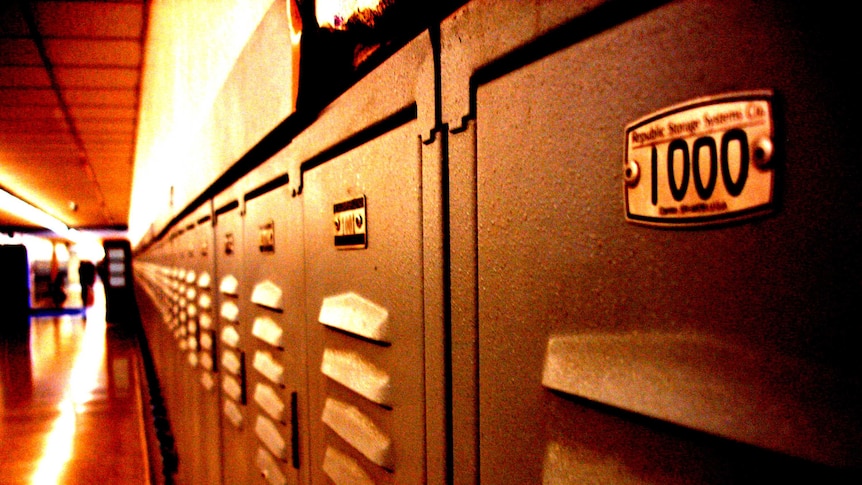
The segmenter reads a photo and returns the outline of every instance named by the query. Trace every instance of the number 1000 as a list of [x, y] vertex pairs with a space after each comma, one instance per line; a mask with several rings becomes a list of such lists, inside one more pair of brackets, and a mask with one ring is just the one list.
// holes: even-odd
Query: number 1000
[[[737, 128], [728, 131], [723, 134], [720, 141], [720, 150], [712, 136], [697, 137], [690, 149], [688, 142], [683, 139], [675, 139], [670, 142], [667, 149], [667, 171], [668, 183], [672, 197], [678, 202], [682, 201], [685, 197], [692, 179], [697, 193], [701, 200], [709, 200], [715, 189], [719, 171], [728, 194], [735, 197], [742, 193], [748, 176], [749, 156], [748, 138], [744, 130]], [[651, 201], [653, 206], [658, 205], [658, 157], [657, 148], [653, 145], [651, 157]], [[732, 142], [738, 142], [740, 156], [738, 173], [735, 180], [730, 170], [729, 149]], [[708, 168], [705, 180], [701, 168], [703, 160], [701, 155], [704, 151], [708, 153]], [[678, 181], [674, 168], [679, 158], [682, 162], [682, 179]]]

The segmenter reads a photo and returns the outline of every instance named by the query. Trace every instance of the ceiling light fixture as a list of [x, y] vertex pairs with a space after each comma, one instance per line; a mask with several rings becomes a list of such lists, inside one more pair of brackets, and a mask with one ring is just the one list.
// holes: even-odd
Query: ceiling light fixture
[[9, 193], [4, 190], [0, 189], [0, 209], [8, 212], [39, 226], [50, 230], [60, 236], [73, 241], [78, 241], [78, 232], [69, 228], [66, 224], [52, 216], [30, 204]]

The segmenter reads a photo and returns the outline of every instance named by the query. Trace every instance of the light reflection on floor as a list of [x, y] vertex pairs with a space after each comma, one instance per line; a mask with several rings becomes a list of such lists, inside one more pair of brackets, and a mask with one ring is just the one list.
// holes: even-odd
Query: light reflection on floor
[[97, 287], [95, 305], [88, 310], [86, 322], [79, 314], [32, 318], [29, 341], [0, 338], [0, 462], [0, 484], [61, 484], [93, 483], [148, 484], [141, 423], [141, 403], [137, 383], [138, 356], [133, 339], [120, 335], [116, 328], [106, 328], [104, 293]]
[[[105, 339], [106, 325], [101, 305], [90, 310], [80, 340], [80, 344], [74, 353], [72, 369], [59, 406], [60, 414], [55, 420], [52, 428], [46, 439], [46, 445], [31, 481], [35, 485], [46, 485], [58, 483], [59, 478], [72, 456], [77, 418], [77, 414], [84, 411], [84, 405], [92, 399], [94, 390], [99, 386], [99, 373], [105, 353]], [[61, 326], [61, 335], [75, 332], [70, 317], [65, 316]], [[33, 355], [43, 356], [42, 352], [33, 352]]]

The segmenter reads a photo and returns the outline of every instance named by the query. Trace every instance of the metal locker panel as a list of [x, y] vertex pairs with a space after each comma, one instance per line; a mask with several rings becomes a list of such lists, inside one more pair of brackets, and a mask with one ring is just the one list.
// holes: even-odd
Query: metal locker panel
[[[163, 256], [163, 262], [165, 273], [165, 284], [166, 304], [168, 313], [163, 330], [154, 332], [159, 337], [155, 343], [151, 342], [157, 369], [160, 375], [160, 381], [169, 415], [172, 422], [177, 422], [181, 411], [177, 406], [176, 396], [178, 367], [175, 360], [179, 354], [173, 332], [177, 324], [177, 312], [178, 308], [175, 300], [177, 283], [176, 279], [177, 257], [175, 250], [177, 234], [174, 230], [167, 236]], [[174, 430], [175, 434], [179, 436], [178, 430]]]
[[211, 201], [207, 200], [194, 214], [195, 226], [195, 253], [194, 278], [188, 283], [189, 289], [187, 293], [195, 296], [191, 300], [197, 308], [197, 350], [199, 364], [194, 382], [198, 384], [196, 391], [199, 397], [200, 415], [199, 413], [200, 432], [197, 436], [199, 457], [198, 462], [198, 477], [201, 482], [218, 484], [221, 479], [221, 457], [222, 447], [219, 439], [204, 439], [209, 436], [218, 437], [222, 412], [217, 383], [219, 375], [216, 332], [213, 324], [218, 315], [213, 311], [212, 302], [216, 292], [211, 278], [215, 271], [214, 237]]
[[[245, 194], [244, 237], [244, 273], [248, 280], [248, 293], [243, 295], [240, 307], [250, 328], [246, 337], [250, 421], [266, 423], [267, 442], [262, 442], [261, 433], [257, 434], [259, 445], [271, 452], [288, 484], [302, 483], [306, 472], [303, 463], [306, 453], [301, 447], [301, 411], [306, 403], [305, 358], [305, 303], [303, 297], [303, 267], [302, 210], [300, 200], [291, 196], [287, 176], [278, 176]], [[271, 377], [280, 376], [281, 383], [274, 386]], [[272, 443], [284, 443], [274, 449]]]
[[[449, 228], [450, 220], [446, 210], [448, 203], [443, 200], [449, 196], [450, 179], [447, 169], [446, 159], [448, 148], [448, 138], [444, 131], [435, 131], [431, 139], [426, 139], [423, 134], [421, 155], [422, 165], [422, 229], [423, 281], [425, 384], [425, 411], [426, 483], [456, 483], [451, 471], [453, 467], [451, 444], [447, 431], [452, 416], [451, 409], [452, 405], [450, 392], [452, 361], [449, 355], [452, 342], [451, 305], [452, 296], [449, 272], [451, 266]], [[332, 453], [335, 469], [342, 469], [338, 455]], [[420, 107], [420, 125], [423, 111]]]
[[168, 407], [171, 411], [172, 427], [175, 433], [177, 454], [180, 462], [177, 468], [176, 479], [178, 483], [195, 483], [200, 477], [203, 469], [199, 437], [201, 433], [201, 387], [199, 383], [199, 369], [197, 365], [197, 353], [193, 348], [197, 342], [197, 319], [193, 309], [190, 316], [189, 307], [195, 305], [188, 297], [189, 289], [194, 287], [188, 281], [196, 281], [198, 267], [196, 222], [193, 214], [178, 222], [173, 241], [174, 263], [172, 293], [174, 319], [173, 334], [175, 340], [172, 346], [173, 350], [170, 362], [170, 379], [164, 384], [171, 389], [166, 395]]
[[[213, 252], [216, 260], [216, 271], [213, 285], [216, 297], [214, 311], [219, 334], [220, 364], [220, 400], [221, 426], [220, 437], [222, 444], [221, 462], [222, 470], [222, 483], [245, 483], [257, 475], [254, 465], [254, 452], [257, 443], [253, 431], [253, 422], [245, 396], [248, 391], [246, 382], [248, 346], [250, 341], [250, 317], [240, 310], [242, 296], [249, 294], [249, 283], [244, 273], [242, 244], [243, 238], [243, 223], [240, 202], [241, 196], [235, 188], [224, 192], [214, 199], [215, 220]], [[223, 390], [224, 380], [230, 375], [229, 388], [240, 391], [231, 395]]]
[[478, 392], [476, 378], [478, 372], [477, 283], [476, 210], [475, 121], [470, 121], [467, 128], [447, 135], [448, 161], [449, 205], [448, 222], [450, 286], [449, 290], [450, 318], [449, 338], [452, 344], [443, 352], [449, 352], [448, 377], [450, 384], [445, 391], [450, 396], [448, 403], [450, 416], [447, 424], [451, 438], [451, 467], [454, 483], [478, 483]]
[[[475, 89], [477, 238], [479, 469], [482, 483], [576, 483], [591, 479], [619, 483], [662, 483], [686, 481], [725, 482], [776, 476], [840, 474], [860, 465], [859, 373], [852, 365], [851, 337], [859, 337], [849, 310], [858, 288], [859, 255], [858, 174], [856, 145], [845, 142], [858, 124], [841, 104], [852, 95], [836, 59], [823, 54], [833, 48], [823, 13], [809, 7], [743, 2], [676, 2], [643, 14], [604, 6], [471, 74]], [[658, 110], [700, 96], [759, 89], [774, 90], [781, 160], [777, 165], [781, 203], [775, 214], [746, 222], [695, 229], [654, 229], [625, 222], [622, 193], [625, 125]]]
[[202, 296], [205, 307], [208, 299], [213, 297], [213, 288], [207, 281], [215, 271], [213, 248], [212, 210], [210, 203], [206, 202], [180, 224], [184, 231], [177, 239], [179, 251], [178, 294], [181, 310], [181, 320], [185, 343], [185, 355], [179, 371], [182, 380], [178, 384], [183, 415], [175, 424], [178, 434], [178, 450], [181, 460], [178, 471], [178, 481], [193, 483], [218, 483], [221, 478], [220, 442], [216, 439], [200, 439], [218, 433], [221, 411], [216, 383], [217, 382], [215, 348], [204, 349], [201, 344], [202, 340], [214, 342], [212, 328], [204, 328], [200, 322], [211, 327], [214, 316], [211, 308], [204, 308], [200, 305]]
[[[317, 167], [304, 173], [304, 211], [306, 262], [306, 296], [309, 355], [308, 360], [310, 403], [309, 416], [312, 476], [324, 483], [324, 476], [337, 481], [352, 477], [368, 477], [375, 483], [423, 483], [425, 479], [424, 328], [422, 277], [422, 224], [420, 180], [420, 146], [418, 124], [411, 121]], [[367, 246], [337, 247], [344, 231], [336, 228], [349, 223], [348, 218], [366, 229]], [[366, 212], [349, 212], [343, 207], [362, 207]]]
[[[306, 165], [319, 163], [319, 157], [326, 156], [327, 151], [337, 150], [346, 140], [365, 139], [380, 131], [385, 130], [406, 117], [417, 117], [420, 124], [420, 133], [426, 135], [435, 127], [434, 78], [434, 63], [430, 34], [423, 32], [388, 58], [385, 62], [364, 76], [317, 115], [313, 124], [295, 136], [279, 156], [288, 164], [292, 178], [296, 169], [306, 169], [295, 165]], [[302, 180], [293, 180], [292, 183], [299, 182], [302, 190]]]

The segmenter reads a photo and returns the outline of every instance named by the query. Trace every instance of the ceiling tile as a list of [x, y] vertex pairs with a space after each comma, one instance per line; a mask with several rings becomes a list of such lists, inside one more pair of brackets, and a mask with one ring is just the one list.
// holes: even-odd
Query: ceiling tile
[[103, 165], [107, 163], [129, 163], [132, 156], [133, 158], [133, 146], [127, 143], [121, 144], [114, 144], [108, 143], [104, 144], [94, 143], [85, 143], [85, 146], [90, 164], [95, 167]]
[[0, 110], [7, 106], [35, 105], [42, 106], [56, 106], [58, 102], [55, 92], [49, 88], [0, 88]]
[[140, 2], [133, 4], [129, 2], [121, 3], [64, 1], [46, 1], [36, 3], [34, 7], [34, 14], [40, 30], [45, 37], [93, 37], [116, 38], [138, 38], [142, 30], [143, 6]]
[[[0, 184], [71, 225], [94, 227], [127, 223], [137, 117], [144, 12], [147, 7], [145, 0], [0, 1]], [[36, 32], [32, 32], [20, 11], [20, 5], [26, 5], [34, 16]], [[0, 213], [0, 227], [23, 224]], [[71, 212], [68, 205], [72, 199], [80, 205], [78, 211]], [[41, 54], [32, 35], [40, 37], [44, 50]], [[43, 55], [49, 60], [51, 72], [42, 67]]]
[[53, 119], [62, 119], [63, 115], [59, 108], [48, 106], [19, 106], [17, 107], [8, 107], [0, 108], [0, 120], [16, 120], [23, 121]]
[[57, 81], [61, 89], [72, 88], [90, 87], [97, 88], [111, 88], [115, 87], [124, 88], [133, 88], [137, 86], [139, 75], [138, 70], [134, 69], [118, 68], [55, 68], [54, 71]]
[[29, 133], [38, 134], [40, 133], [45, 134], [57, 132], [66, 133], [67, 129], [65, 122], [61, 120], [53, 119], [46, 119], [44, 120], [31, 120], [26, 122], [14, 121], [8, 121], [0, 120], [0, 133], [13, 134], [25, 134]]
[[137, 67], [141, 61], [140, 44], [137, 40], [93, 40], [71, 39], [46, 39], [44, 42], [48, 58], [54, 67], [73, 66], [99, 67], [104, 66]]
[[0, 150], [4, 147], [13, 147], [19, 145], [24, 145], [33, 143], [64, 144], [74, 146], [74, 140], [70, 134], [65, 130], [60, 132], [9, 133], [0, 132]]
[[[131, 173], [132, 163], [128, 156], [123, 158], [117, 158], [110, 162], [111, 169], [105, 170], [98, 173], [99, 180], [115, 177], [131, 177]], [[118, 171], [118, 174], [112, 174], [112, 171]]]
[[[42, 66], [43, 62], [35, 43], [33, 40], [25, 38], [0, 38], [0, 65], [25, 66]], [[1, 35], [5, 32], [0, 32]]]
[[[76, 150], [55, 149], [35, 148], [31, 150], [20, 150], [16, 151], [15, 155], [18, 159], [31, 161], [46, 158], [69, 161], [76, 159]], [[56, 178], [57, 172], [50, 172], [47, 176]]]
[[130, 177], [131, 173], [128, 169], [128, 160], [115, 157], [92, 157], [91, 164], [100, 179], [112, 177]]
[[132, 145], [128, 143], [106, 142], [101, 142], [89, 143], [85, 142], [85, 147], [88, 153], [89, 159], [92, 163], [102, 160], [112, 160], [122, 159], [123, 162], [127, 162], [129, 157], [133, 154]]
[[107, 120], [103, 122], [85, 120], [76, 123], [78, 130], [82, 137], [94, 136], [101, 134], [112, 134], [133, 136], [135, 131], [134, 120], [121, 120], [117, 121], [111, 120]]
[[65, 89], [63, 93], [64, 98], [69, 106], [73, 108], [77, 106], [105, 106], [135, 108], [137, 107], [137, 94], [135, 89]]
[[51, 87], [50, 79], [45, 69], [38, 67], [16, 67], [0, 66], [0, 87]]
[[130, 141], [130, 138], [107, 138], [103, 139], [86, 139], [85, 144], [91, 151], [91, 158], [95, 159], [107, 157], [112, 158], [119, 156], [128, 156], [133, 150], [133, 145]]
[[134, 139], [134, 133], [110, 132], [103, 133], [92, 133], [82, 134], [81, 137], [86, 144], [99, 145], [99, 146], [106, 145], [131, 145]]
[[119, 161], [125, 163], [129, 162], [129, 158], [133, 155], [133, 148], [131, 144], [125, 143], [84, 143], [88, 154], [88, 159], [91, 165], [95, 166], [107, 163], [113, 163]]
[[37, 157], [49, 157], [56, 160], [68, 162], [77, 161], [77, 148], [70, 149], [59, 145], [52, 147], [31, 146], [29, 150], [22, 149], [17, 151], [17, 155], [25, 159], [33, 159]]
[[86, 108], [74, 108], [70, 109], [72, 116], [77, 120], [134, 120], [136, 116], [136, 110], [127, 108], [111, 108], [90, 107]]
[[11, 169], [17, 166], [16, 170], [20, 170], [28, 176], [41, 170], [44, 162], [41, 158], [49, 156], [53, 160], [65, 163], [73, 163], [77, 158], [75, 155], [75, 150], [37, 151], [36, 150], [30, 151], [20, 149], [10, 153], [2, 153], [4, 169]]
[[0, 8], [0, 32], [7, 36], [25, 36], [29, 35], [29, 29], [25, 20], [20, 10], [16, 4], [7, 0], [3, 2]]
[[0, 151], [5, 151], [10, 152], [16, 150], [38, 148], [42, 147], [45, 148], [64, 147], [65, 149], [74, 150], [77, 146], [71, 137], [48, 136], [42, 135], [30, 134], [28, 135], [20, 135], [14, 136], [10, 141], [9, 137], [4, 136], [0, 144]]

